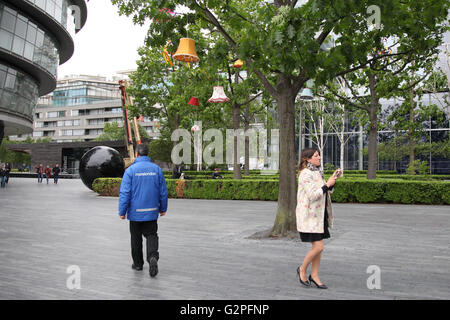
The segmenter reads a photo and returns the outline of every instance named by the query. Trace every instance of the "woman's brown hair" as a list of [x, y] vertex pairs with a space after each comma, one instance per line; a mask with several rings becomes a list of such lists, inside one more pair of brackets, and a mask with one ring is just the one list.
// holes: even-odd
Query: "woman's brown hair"
[[312, 156], [316, 153], [314, 152], [318, 152], [318, 149], [314, 148], [306, 148], [301, 151], [301, 158], [300, 163], [298, 167], [298, 174], [299, 176], [301, 172], [307, 165], [307, 160], [312, 158]]

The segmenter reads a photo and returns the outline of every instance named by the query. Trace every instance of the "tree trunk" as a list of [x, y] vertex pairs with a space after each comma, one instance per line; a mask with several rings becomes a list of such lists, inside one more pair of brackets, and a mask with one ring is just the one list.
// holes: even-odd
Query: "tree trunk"
[[288, 87], [287, 80], [280, 85], [284, 85], [283, 92], [276, 98], [278, 110], [280, 117], [280, 147], [279, 154], [280, 174], [279, 185], [278, 206], [277, 213], [274, 225], [271, 231], [271, 236], [285, 236], [292, 232], [297, 232], [295, 211], [296, 207], [296, 172], [295, 167], [296, 163], [295, 142], [295, 96]]
[[236, 133], [240, 126], [240, 108], [238, 104], [234, 102], [233, 107], [233, 128], [235, 133], [234, 138], [234, 154], [233, 165], [234, 179], [242, 179], [242, 176], [240, 166], [240, 154], [238, 145], [239, 141], [239, 137], [236, 134]]
[[371, 98], [369, 113], [370, 121], [369, 137], [368, 154], [368, 166], [367, 179], [376, 179], [377, 161], [377, 149], [378, 127], [378, 121], [377, 117], [378, 105], [378, 99], [375, 92], [376, 86], [376, 82], [375, 75], [371, 74], [367, 77], [369, 77], [369, 83]]
[[[249, 138], [246, 134], [245, 139], [245, 157], [244, 170], [244, 174], [245, 176], [249, 176], [250, 175], [249, 168]], [[249, 125], [250, 119], [249, 121], [250, 106], [251, 105], [247, 104], [245, 110], [245, 132], [247, 132], [248, 131], [250, 126]]]

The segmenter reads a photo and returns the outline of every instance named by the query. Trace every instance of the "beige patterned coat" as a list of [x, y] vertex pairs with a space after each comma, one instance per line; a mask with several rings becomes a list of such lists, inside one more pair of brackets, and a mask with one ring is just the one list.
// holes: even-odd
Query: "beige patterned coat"
[[327, 204], [328, 220], [329, 227], [332, 228], [333, 218], [331, 203], [330, 191], [325, 194], [323, 193], [322, 186], [326, 183], [319, 171], [313, 171], [305, 167], [301, 172], [298, 179], [297, 205], [296, 210], [297, 229], [299, 232], [312, 233], [324, 233], [324, 227], [325, 201], [325, 196], [329, 197], [328, 198]]

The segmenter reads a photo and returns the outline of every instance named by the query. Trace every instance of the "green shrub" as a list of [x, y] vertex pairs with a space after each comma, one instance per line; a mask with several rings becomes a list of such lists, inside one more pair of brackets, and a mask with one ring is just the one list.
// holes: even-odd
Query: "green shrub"
[[381, 203], [426, 204], [450, 204], [450, 183], [442, 181], [411, 181], [388, 179], [383, 179], [369, 180], [361, 178], [359, 179], [340, 179], [336, 184], [335, 190], [331, 195], [333, 202], [350, 202], [373, 203], [377, 202]]
[[92, 185], [94, 191], [103, 196], [117, 196], [119, 195], [122, 178], [99, 178], [95, 179]]
[[[397, 179], [384, 179], [368, 180], [364, 178], [349, 178], [338, 180], [331, 196], [333, 202], [344, 203], [396, 203], [411, 204], [415, 203], [426, 204], [450, 204], [450, 182], [440, 181], [409, 181]], [[278, 179], [244, 179], [240, 180], [226, 179], [197, 179], [195, 180], [185, 180], [182, 194], [183, 198], [194, 199], [252, 200], [265, 200], [276, 201], [278, 197]], [[94, 191], [105, 196], [118, 196], [120, 189], [121, 178], [99, 178], [94, 181], [93, 186]], [[166, 179], [168, 191], [170, 198], [177, 198], [177, 179]]]

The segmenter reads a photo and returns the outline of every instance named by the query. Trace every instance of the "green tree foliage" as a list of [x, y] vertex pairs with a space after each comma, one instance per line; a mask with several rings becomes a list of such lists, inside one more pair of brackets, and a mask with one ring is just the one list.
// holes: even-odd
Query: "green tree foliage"
[[[95, 141], [115, 141], [124, 140], [124, 128], [120, 126], [117, 122], [114, 122], [110, 123], [106, 123], [104, 126], [103, 132], [100, 136], [95, 139]], [[139, 133], [142, 141], [146, 142], [150, 141], [150, 137], [144, 128], [138, 124]], [[132, 130], [132, 134], [133, 138], [135, 138], [135, 134], [133, 128]]]
[[[119, 8], [120, 13], [133, 17], [134, 22], [142, 24], [148, 19], [154, 21], [150, 25], [147, 40], [149, 46], [162, 48], [168, 40], [178, 44], [178, 38], [187, 36], [189, 27], [189, 36], [195, 36], [200, 48], [206, 48], [204, 35], [213, 32], [221, 35], [235, 55], [245, 61], [250, 71], [254, 73], [268, 94], [276, 101], [280, 123], [280, 174], [278, 208], [272, 235], [283, 235], [296, 230], [295, 213], [296, 204], [295, 151], [295, 127], [294, 122], [295, 98], [308, 79], [314, 78], [318, 84], [335, 77], [366, 67], [368, 63], [382, 58], [368, 56], [381, 37], [397, 37], [399, 41], [398, 52], [392, 55], [393, 59], [419, 52], [426, 54], [439, 47], [444, 29], [441, 23], [447, 19], [449, 0], [420, 1], [412, 0], [310, 0], [305, 3], [294, 0], [261, 1], [257, 0], [202, 1], [194, 0], [159, 1], [137, 0], [112, 0]], [[381, 28], [369, 28], [367, 8], [375, 4], [380, 10]], [[328, 51], [320, 48], [331, 33], [335, 39], [335, 46]], [[181, 10], [181, 6], [189, 8], [189, 13], [171, 16], [163, 9]], [[201, 29], [206, 32], [193, 34], [194, 29]], [[184, 78], [186, 84], [192, 79]]]

